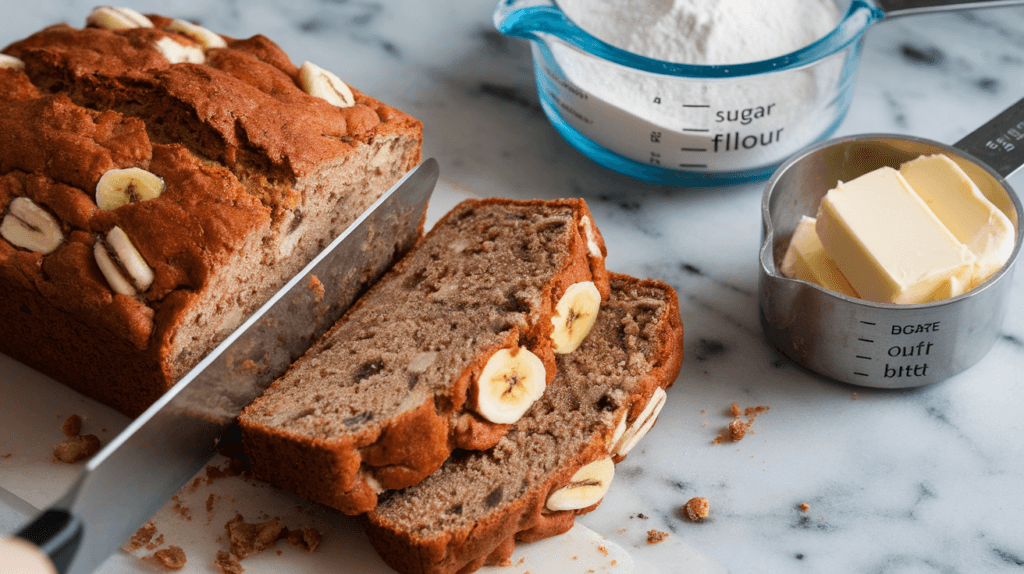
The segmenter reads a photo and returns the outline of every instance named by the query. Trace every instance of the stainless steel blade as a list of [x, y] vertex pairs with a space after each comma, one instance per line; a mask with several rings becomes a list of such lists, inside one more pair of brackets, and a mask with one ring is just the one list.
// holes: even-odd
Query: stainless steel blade
[[92, 571], [118, 548], [214, 455], [219, 438], [244, 407], [250, 403], [344, 312], [372, 279], [377, 278], [396, 256], [414, 244], [439, 173], [437, 162], [431, 158], [409, 173], [185, 377], [88, 462], [73, 486], [50, 508], [69, 511], [82, 525], [82, 537], [67, 572], [84, 574]]

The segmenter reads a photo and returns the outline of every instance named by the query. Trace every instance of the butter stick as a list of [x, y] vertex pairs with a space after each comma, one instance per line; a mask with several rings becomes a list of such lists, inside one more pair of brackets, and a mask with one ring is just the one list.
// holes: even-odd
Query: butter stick
[[845, 183], [841, 182], [823, 198], [817, 215], [816, 232], [822, 244], [861, 298], [873, 301], [904, 304], [923, 303], [958, 295], [969, 288], [976, 257], [942, 223], [896, 169], [883, 167]]
[[1015, 239], [1014, 227], [1008, 217], [985, 197], [963, 169], [947, 156], [938, 154], [929, 156], [923, 156], [901, 165], [900, 173], [949, 231], [975, 255], [976, 259], [972, 272], [970, 288], [982, 283], [1006, 263], [1013, 251]]
[[809, 282], [856, 299], [858, 294], [824, 249], [815, 231], [815, 219], [804, 215], [798, 224], [790, 242], [782, 262], [780, 271], [784, 276]]

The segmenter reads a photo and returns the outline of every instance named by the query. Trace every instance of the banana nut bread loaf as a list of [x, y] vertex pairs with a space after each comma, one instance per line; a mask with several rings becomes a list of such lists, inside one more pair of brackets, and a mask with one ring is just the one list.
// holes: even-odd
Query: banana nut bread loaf
[[604, 244], [582, 200], [523, 201], [495, 199], [463, 202], [443, 217], [417, 246], [362, 297], [340, 321], [239, 417], [243, 444], [254, 474], [276, 486], [355, 515], [374, 509], [379, 491], [413, 485], [440, 467], [454, 448], [483, 450], [492, 447], [542, 392], [555, 373], [554, 353], [571, 352], [587, 333], [608, 290]]
[[533, 541], [567, 531], [577, 515], [594, 509], [608, 490], [615, 464], [650, 430], [681, 367], [683, 329], [674, 290], [660, 282], [612, 274], [610, 298], [602, 307], [594, 329], [574, 353], [557, 357], [558, 371], [547, 392], [495, 447], [485, 452], [459, 452], [427, 479], [415, 486], [383, 494], [376, 509], [367, 516], [366, 531], [373, 545], [387, 564], [403, 574], [431, 574], [470, 573], [485, 564], [506, 564], [517, 541]]
[[297, 68], [279, 47], [263, 36], [232, 40], [190, 23], [123, 9], [99, 8], [89, 16], [87, 28], [54, 25], [6, 47], [0, 55], [0, 330], [0, 351], [128, 414], [138, 415], [420, 160], [422, 126], [417, 120], [347, 86], [334, 75], [310, 63]]

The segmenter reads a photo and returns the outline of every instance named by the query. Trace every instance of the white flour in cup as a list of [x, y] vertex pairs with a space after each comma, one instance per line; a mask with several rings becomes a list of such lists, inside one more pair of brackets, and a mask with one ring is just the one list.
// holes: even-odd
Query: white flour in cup
[[[736, 79], [686, 79], [639, 72], [581, 52], [556, 40], [548, 44], [565, 79], [587, 95], [582, 98], [570, 88], [555, 98], [567, 122], [601, 145], [639, 162], [700, 171], [730, 171], [776, 164], [807, 144], [838, 116], [830, 108], [845, 59], [839, 54], [809, 68]], [[835, 0], [556, 0], [559, 6], [574, 23], [602, 41], [634, 53], [669, 62], [702, 65], [724, 65], [759, 61], [785, 55], [812, 43], [830, 33], [842, 18]], [[559, 85], [557, 71], [544, 70]]]
[[745, 63], [769, 59], [787, 54], [810, 44], [831, 32], [837, 24], [840, 16], [834, 0], [557, 0], [562, 11], [581, 28], [604, 42], [633, 53], [673, 63], [712, 65]]

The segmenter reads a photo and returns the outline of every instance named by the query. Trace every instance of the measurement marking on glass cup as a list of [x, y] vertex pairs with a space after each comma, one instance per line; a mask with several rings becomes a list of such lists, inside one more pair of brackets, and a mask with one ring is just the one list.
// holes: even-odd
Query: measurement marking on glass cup
[[864, 373], [858, 372], [854, 372], [853, 374], [866, 377], [868, 377], [871, 375]]
[[869, 322], [861, 320], [860, 323], [868, 325], [874, 326], [878, 323], [870, 322]]
[[681, 151], [692, 152], [706, 152], [708, 148], [680, 148]]
[[857, 340], [864, 342], [870, 343], [874, 343], [876, 341], [862, 338], [860, 338]]
[[710, 129], [685, 128], [683, 128], [684, 133], [685, 132], [692, 132], [705, 133], [710, 132]]
[[679, 167], [684, 168], [707, 168], [707, 164], [679, 164]]
[[681, 105], [685, 108], [710, 108], [710, 105], [706, 104], [683, 104]]
[[860, 359], [869, 360], [873, 360], [872, 357], [863, 356], [857, 355], [856, 358]]

